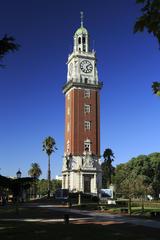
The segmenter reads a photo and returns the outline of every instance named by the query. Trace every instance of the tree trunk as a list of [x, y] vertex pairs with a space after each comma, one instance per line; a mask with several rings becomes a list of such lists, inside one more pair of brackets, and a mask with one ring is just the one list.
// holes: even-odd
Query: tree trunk
[[34, 195], [34, 199], [38, 198], [37, 197], [37, 179], [34, 179], [34, 183], [33, 186], [34, 190], [33, 188]]
[[48, 198], [50, 198], [50, 191], [51, 189], [50, 190], [51, 186], [51, 177], [50, 164], [50, 155], [48, 155]]
[[144, 211], [144, 196], [142, 194], [141, 203], [141, 212], [143, 215]]
[[131, 197], [129, 197], [128, 202], [128, 212], [130, 216], [131, 214]]

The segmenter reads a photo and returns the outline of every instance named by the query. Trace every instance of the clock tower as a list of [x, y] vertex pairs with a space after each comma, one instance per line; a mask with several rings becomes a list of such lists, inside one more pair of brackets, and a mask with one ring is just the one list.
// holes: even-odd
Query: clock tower
[[96, 62], [96, 55], [94, 50], [90, 51], [89, 40], [89, 35], [87, 30], [83, 25], [83, 13], [81, 13], [81, 25], [74, 34], [74, 41], [73, 52], [68, 57], [67, 65], [68, 69], [67, 76], [67, 81], [63, 88], [63, 92], [65, 95], [65, 146], [62, 171], [62, 188], [70, 191], [77, 192], [91, 193], [96, 195], [101, 187], [101, 178], [100, 155], [100, 99], [99, 92], [103, 84], [99, 81]]

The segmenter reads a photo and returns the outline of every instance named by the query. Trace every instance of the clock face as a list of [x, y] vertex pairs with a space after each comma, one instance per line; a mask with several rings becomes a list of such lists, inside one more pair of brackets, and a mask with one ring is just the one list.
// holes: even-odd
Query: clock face
[[69, 75], [71, 76], [73, 69], [73, 64], [72, 62], [69, 66]]
[[80, 66], [81, 70], [85, 73], [91, 73], [93, 69], [93, 67], [90, 61], [86, 60], [83, 60], [80, 64]]

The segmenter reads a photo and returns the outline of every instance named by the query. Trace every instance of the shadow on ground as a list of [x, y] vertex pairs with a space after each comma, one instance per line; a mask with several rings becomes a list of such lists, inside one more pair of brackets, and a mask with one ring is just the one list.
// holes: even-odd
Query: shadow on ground
[[46, 240], [50, 239], [59, 240], [89, 240], [89, 239], [96, 240], [100, 240], [104, 239], [111, 240], [109, 239], [120, 240], [145, 240], [160, 240], [159, 230], [157, 229], [149, 228], [127, 224], [122, 223], [120, 224], [115, 224], [110, 222], [102, 223], [97, 222], [91, 223], [87, 221], [76, 221], [69, 224], [59, 223], [43, 223], [35, 222], [37, 223], [23, 222], [0, 222], [0, 239], [5, 240], [9, 239], [22, 240], [34, 239], [35, 240]]

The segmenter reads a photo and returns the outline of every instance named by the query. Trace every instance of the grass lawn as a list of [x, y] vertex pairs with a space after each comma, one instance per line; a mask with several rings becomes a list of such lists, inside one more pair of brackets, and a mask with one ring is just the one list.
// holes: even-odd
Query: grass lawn
[[[142, 212], [142, 208], [140, 207], [132, 207], [131, 210], [132, 216], [136, 215], [137, 216], [142, 216], [152, 218], [151, 213], [154, 212], [160, 213], [160, 208], [157, 208], [145, 207]], [[114, 213], [122, 213], [121, 209], [124, 209], [122, 208], [111, 208], [109, 209], [105, 212]], [[158, 220], [159, 220], [159, 217], [155, 218]], [[128, 209], [127, 207], [126, 209]]]
[[[128, 206], [126, 207], [112, 207], [108, 205], [102, 205], [98, 206], [97, 204], [87, 204], [89, 205], [82, 204], [81, 206], [77, 206], [74, 208], [85, 210], [97, 210], [108, 213], [115, 214], [122, 214], [127, 213]], [[140, 206], [136, 207], [131, 207], [131, 212], [133, 217], [134, 215], [138, 217], [138, 216], [142, 216], [150, 218], [152, 218], [151, 212], [156, 212], [160, 213], [160, 208], [152, 207], [148, 207], [150, 206], [145, 207], [143, 213], [142, 211], [142, 207], [138, 207]], [[160, 216], [159, 216], [155, 218], [158, 220], [160, 220]], [[126, 211], [121, 211], [124, 209], [126, 209]]]

